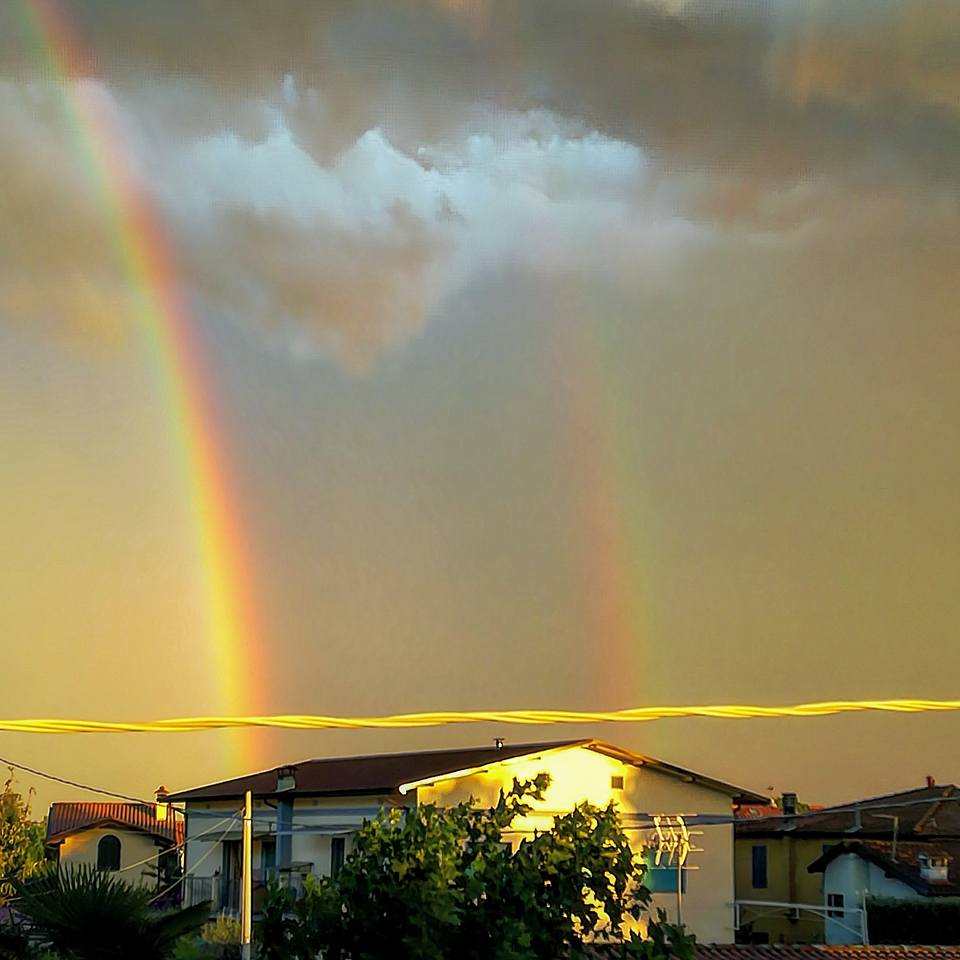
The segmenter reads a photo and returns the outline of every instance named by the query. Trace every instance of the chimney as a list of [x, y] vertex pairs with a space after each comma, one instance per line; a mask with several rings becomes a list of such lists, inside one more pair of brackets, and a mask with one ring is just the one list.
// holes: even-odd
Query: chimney
[[781, 810], [784, 816], [794, 816], [797, 812], [797, 794], [794, 792], [784, 792], [781, 797]]
[[928, 774], [926, 777], [926, 787], [929, 789], [935, 788], [936, 784], [934, 776]]
[[948, 874], [950, 859], [947, 855], [921, 854], [918, 859], [922, 878], [930, 883], [937, 884], [945, 884], [950, 882]]
[[296, 768], [292, 766], [278, 768], [277, 775], [277, 785], [276, 790], [278, 793], [296, 789]]
[[165, 786], [161, 785], [157, 789], [155, 793], [156, 798], [155, 811], [155, 819], [159, 822], [164, 822], [167, 818], [169, 807], [167, 800], [169, 792]]

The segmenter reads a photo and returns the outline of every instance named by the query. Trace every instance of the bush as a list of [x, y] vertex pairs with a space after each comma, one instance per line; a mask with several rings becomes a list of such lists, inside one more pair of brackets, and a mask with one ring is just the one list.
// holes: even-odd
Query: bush
[[[430, 805], [384, 811], [359, 830], [351, 853], [336, 879], [313, 880], [299, 902], [288, 890], [271, 885], [258, 933], [261, 960], [340, 960], [387, 957], [396, 960], [550, 960], [587, 957], [592, 943], [605, 939], [619, 942], [614, 955], [656, 960], [675, 954], [682, 960], [691, 960], [693, 940], [680, 929], [647, 915], [651, 895], [642, 883], [643, 866], [636, 860], [612, 804], [602, 810], [585, 804], [555, 819], [553, 828], [524, 841], [515, 852], [501, 843], [501, 834], [531, 810], [524, 797], [541, 799], [549, 780], [545, 775], [514, 786], [489, 810], [463, 804], [445, 809]], [[648, 921], [645, 937], [636, 932], [641, 919]]]
[[142, 888], [130, 886], [112, 874], [86, 867], [68, 870], [17, 886], [20, 897], [17, 910], [30, 920], [32, 937], [44, 947], [74, 960], [166, 960], [172, 956], [177, 941], [186, 934], [198, 931], [209, 915], [209, 904], [202, 904], [182, 910], [164, 913], [151, 909], [149, 893]]
[[885, 898], [869, 898], [866, 903], [870, 943], [887, 944], [960, 945], [960, 898], [942, 898], [922, 900], [904, 900]]

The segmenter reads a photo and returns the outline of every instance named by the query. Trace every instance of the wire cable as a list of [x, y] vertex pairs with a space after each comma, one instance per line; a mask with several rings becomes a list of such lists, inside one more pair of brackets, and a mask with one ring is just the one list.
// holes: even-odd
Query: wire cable
[[657, 720], [696, 718], [733, 719], [806, 718], [860, 712], [909, 713], [960, 711], [960, 700], [889, 699], [885, 700], [838, 700], [783, 706], [738, 705], [652, 706], [612, 711], [533, 710], [427, 712], [367, 717], [346, 717], [315, 715], [233, 716], [192, 717], [130, 722], [48, 718], [0, 720], [0, 731], [45, 734], [147, 733], [191, 732], [252, 727], [299, 730], [334, 729], [400, 729], [487, 722], [525, 725], [644, 722]]
[[[234, 821], [239, 819], [242, 820], [243, 812], [239, 812], [230, 817], [230, 822], [227, 827], [223, 832], [212, 844], [209, 850], [204, 853], [193, 866], [193, 870], [200, 866], [213, 852], [219, 850], [219, 845], [227, 835], [233, 828]], [[188, 878], [188, 874], [184, 871], [183, 875], [151, 899], [149, 903], [153, 903], [165, 896]]]
[[218, 823], [199, 833], [187, 838], [173, 846], [167, 847], [148, 857], [119, 869], [114, 873], [123, 873], [151, 862], [187, 846], [188, 842], [194, 841], [216, 831], [225, 823], [230, 823], [227, 832], [232, 829], [233, 823], [238, 816], [242, 816], [242, 810], [228, 817], [221, 817]]
[[0, 765], [16, 769], [44, 779], [73, 787], [81, 790], [147, 806], [154, 806], [153, 802], [124, 794], [106, 790], [44, 772], [39, 770], [13, 761], [6, 758], [0, 757]]

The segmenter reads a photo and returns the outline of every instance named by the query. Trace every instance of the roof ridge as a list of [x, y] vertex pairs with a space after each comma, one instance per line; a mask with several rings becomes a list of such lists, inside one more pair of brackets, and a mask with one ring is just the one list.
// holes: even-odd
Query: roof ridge
[[[494, 746], [481, 746], [437, 748], [425, 750], [391, 751], [374, 754], [360, 754], [331, 757], [316, 757], [290, 763], [281, 764], [264, 772], [285, 767], [293, 767], [307, 763], [321, 763], [379, 759], [394, 757], [419, 756], [429, 756], [450, 753], [477, 752], [502, 749]], [[510, 750], [521, 748], [556, 748], [595, 742], [595, 738], [585, 737], [566, 740], [550, 741], [541, 741], [513, 744], [504, 741], [502, 750]]]

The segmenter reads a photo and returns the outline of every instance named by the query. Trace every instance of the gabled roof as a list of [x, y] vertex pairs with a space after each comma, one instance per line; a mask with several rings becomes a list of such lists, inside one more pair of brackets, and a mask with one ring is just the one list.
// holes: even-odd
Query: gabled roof
[[102, 826], [114, 827], [142, 832], [174, 844], [182, 843], [184, 839], [184, 823], [181, 813], [171, 809], [165, 821], [157, 821], [154, 805], [125, 803], [75, 802], [55, 802], [50, 807], [47, 820], [46, 844], [56, 844], [71, 835]]
[[736, 835], [776, 835], [788, 832], [810, 837], [835, 837], [844, 836], [890, 838], [894, 816], [898, 817], [898, 834], [937, 837], [960, 837], [960, 789], [954, 784], [929, 786], [870, 798], [828, 808], [822, 812], [812, 811], [794, 816], [779, 816], [769, 819], [744, 818], [736, 824]]
[[[852, 854], [882, 869], [887, 877], [901, 881], [923, 896], [957, 896], [960, 892], [960, 878], [957, 873], [960, 853], [960, 843], [930, 841], [923, 843], [898, 841], [895, 861], [893, 857], [892, 842], [866, 841], [856, 841], [834, 845], [806, 868], [811, 873], [823, 873], [829, 864], [838, 857]], [[919, 857], [925, 854], [929, 856], [946, 856], [950, 861], [947, 883], [930, 882], [921, 875]]]
[[[314, 759], [172, 794], [169, 799], [176, 802], [239, 798], [248, 790], [260, 797], [308, 795], [387, 795], [397, 793], [401, 787], [422, 784], [438, 778], [477, 772], [485, 766], [507, 760], [578, 747], [590, 749], [634, 765], [649, 767], [663, 773], [716, 790], [743, 802], [761, 801], [765, 798], [730, 784], [590, 738], [572, 740], [491, 746], [388, 754]], [[287, 791], [277, 791], [279, 772], [290, 767], [295, 770], [295, 789]]]

